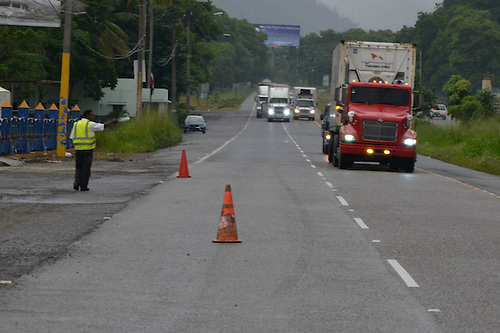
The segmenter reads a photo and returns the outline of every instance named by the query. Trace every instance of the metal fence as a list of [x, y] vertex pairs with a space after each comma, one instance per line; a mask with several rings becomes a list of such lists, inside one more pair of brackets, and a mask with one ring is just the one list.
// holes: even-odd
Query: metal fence
[[[32, 113], [35, 116], [31, 117], [29, 108], [24, 101], [17, 111], [13, 112], [12, 107], [3, 105], [1, 109], [0, 130], [0, 155], [4, 155], [20, 153], [30, 153], [34, 151], [48, 151], [57, 149], [57, 133], [59, 117], [59, 111], [53, 104], [49, 110], [45, 110], [40, 103]], [[76, 105], [68, 114], [67, 126], [63, 126], [67, 129], [66, 134], [66, 149], [73, 148], [73, 143], [69, 138], [73, 125], [80, 117], [80, 111]]]

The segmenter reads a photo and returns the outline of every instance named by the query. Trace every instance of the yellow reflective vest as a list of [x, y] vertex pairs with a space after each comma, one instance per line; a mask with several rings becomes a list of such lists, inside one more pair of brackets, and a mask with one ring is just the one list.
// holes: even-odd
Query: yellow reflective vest
[[93, 150], [96, 146], [96, 139], [94, 134], [90, 127], [91, 123], [89, 120], [78, 120], [74, 125], [73, 139], [73, 144], [76, 150]]

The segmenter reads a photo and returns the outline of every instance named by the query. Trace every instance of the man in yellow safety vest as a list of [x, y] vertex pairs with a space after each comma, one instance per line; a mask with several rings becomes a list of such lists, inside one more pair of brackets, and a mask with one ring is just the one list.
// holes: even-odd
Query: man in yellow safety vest
[[75, 173], [74, 190], [89, 191], [88, 184], [91, 173], [91, 168], [93, 157], [93, 150], [96, 146], [95, 131], [103, 131], [105, 127], [106, 127], [119, 121], [115, 119], [105, 123], [100, 123], [94, 122], [94, 114], [92, 110], [84, 111], [82, 119], [74, 123], [70, 136], [73, 141], [76, 153], [75, 160]]

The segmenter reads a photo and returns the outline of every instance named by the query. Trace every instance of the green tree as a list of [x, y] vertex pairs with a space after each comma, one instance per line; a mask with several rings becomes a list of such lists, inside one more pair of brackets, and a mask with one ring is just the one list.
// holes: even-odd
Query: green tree
[[471, 95], [470, 89], [471, 85], [470, 81], [466, 80], [460, 75], [453, 75], [443, 87], [443, 91], [448, 97], [448, 105], [457, 105], [461, 104], [463, 98], [467, 96]]
[[478, 113], [478, 117], [487, 118], [491, 117], [496, 114], [498, 106], [498, 97], [490, 90], [479, 90], [476, 95], [477, 99], [481, 105], [481, 108]]
[[29, 97], [29, 93], [34, 91], [37, 81], [43, 80], [51, 78], [46, 66], [52, 60], [51, 55], [46, 52], [45, 47], [46, 43], [50, 40], [47, 28], [35, 28], [16, 26], [0, 26], [0, 42], [2, 46], [0, 53], [0, 81], [13, 83], [17, 82], [14, 87], [14, 93], [13, 100], [20, 102]]
[[488, 11], [481, 11], [468, 6], [459, 6], [452, 9], [453, 17], [445, 24], [443, 29], [438, 32], [436, 37], [431, 44], [428, 54], [433, 54], [425, 63], [425, 71], [430, 74], [428, 80], [431, 85], [438, 86], [444, 84], [447, 78], [458, 73], [471, 79], [473, 89], [478, 88], [484, 76], [490, 76], [494, 82], [500, 75], [500, 60], [495, 55], [500, 54], [500, 24], [490, 20]]

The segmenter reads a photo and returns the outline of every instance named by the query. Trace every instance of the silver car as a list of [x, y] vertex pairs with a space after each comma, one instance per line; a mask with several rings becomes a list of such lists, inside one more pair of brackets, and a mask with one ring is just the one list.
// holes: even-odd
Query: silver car
[[430, 113], [430, 117], [432, 118], [439, 117], [443, 119], [446, 119], [448, 112], [446, 105], [442, 104], [437, 104], [435, 107], [431, 108]]

